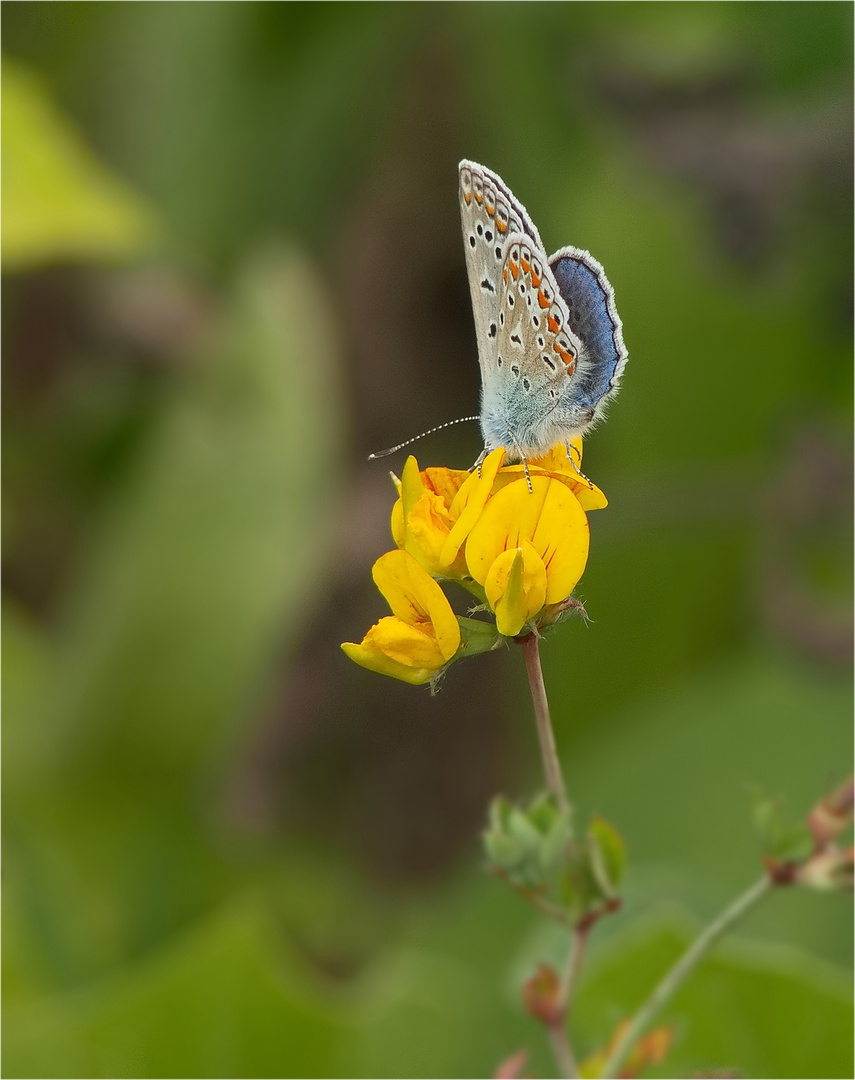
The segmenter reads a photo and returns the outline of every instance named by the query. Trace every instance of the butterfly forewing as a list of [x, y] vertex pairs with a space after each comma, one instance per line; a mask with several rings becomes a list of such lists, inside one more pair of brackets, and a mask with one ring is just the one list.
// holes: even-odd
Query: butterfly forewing
[[483, 374], [490, 369], [495, 358], [495, 342], [498, 329], [500, 275], [508, 236], [513, 233], [524, 233], [530, 236], [536, 245], [542, 246], [536, 229], [523, 208], [494, 173], [472, 162], [462, 161], [459, 167], [459, 197], [468, 275], [475, 322], [479, 359]]

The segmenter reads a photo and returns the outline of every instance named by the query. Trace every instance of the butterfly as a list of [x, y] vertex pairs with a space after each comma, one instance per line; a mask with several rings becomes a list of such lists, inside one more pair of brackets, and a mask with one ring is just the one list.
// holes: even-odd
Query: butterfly
[[619, 384], [628, 359], [613, 290], [600, 263], [585, 250], [564, 246], [548, 258], [539, 234], [527, 212], [497, 174], [467, 159], [459, 164], [459, 202], [482, 381], [480, 422], [484, 441], [482, 457], [501, 446], [512, 459], [537, 458], [559, 444], [568, 442], [586, 432], [602, 417]]

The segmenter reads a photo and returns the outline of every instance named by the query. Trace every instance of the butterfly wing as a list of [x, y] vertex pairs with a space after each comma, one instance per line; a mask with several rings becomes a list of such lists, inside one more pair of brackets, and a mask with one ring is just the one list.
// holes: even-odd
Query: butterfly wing
[[521, 203], [494, 172], [466, 159], [459, 165], [459, 200], [482, 383], [481, 424], [487, 451], [503, 445], [512, 457], [538, 457], [553, 446], [583, 433], [600, 417], [610, 397], [615, 392], [627, 358], [613, 292], [600, 264], [586, 252], [568, 246], [547, 259], [538, 231]]
[[528, 235], [542, 252], [542, 245], [536, 229], [524, 209], [495, 174], [474, 162], [463, 160], [459, 166], [459, 196], [466, 261], [475, 322], [478, 352], [483, 381], [493, 372], [500, 303], [499, 286], [507, 238], [512, 233]]
[[570, 324], [582, 347], [572, 393], [577, 406], [593, 413], [589, 425], [602, 417], [605, 408], [617, 391], [628, 357], [622, 334], [622, 323], [616, 309], [614, 291], [601, 265], [589, 252], [572, 247], [564, 247], [550, 257], [549, 263], [569, 314]]
[[570, 327], [569, 313], [545, 256], [528, 235], [516, 232], [508, 237], [499, 283], [499, 306], [495, 353], [490, 378], [485, 378], [482, 408], [482, 426], [488, 448], [504, 445], [512, 456], [537, 457], [570, 436], [559, 411], [561, 404], [571, 392], [580, 352], [580, 343]]

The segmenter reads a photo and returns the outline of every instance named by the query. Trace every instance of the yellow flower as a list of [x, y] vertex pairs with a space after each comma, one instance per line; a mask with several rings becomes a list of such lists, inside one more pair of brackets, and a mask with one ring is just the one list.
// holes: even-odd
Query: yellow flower
[[400, 485], [400, 496], [392, 510], [391, 529], [397, 546], [407, 551], [434, 577], [459, 579], [468, 576], [465, 560], [461, 552], [462, 545], [490, 496], [495, 479], [504, 457], [502, 449], [492, 453], [484, 462], [479, 473], [441, 468], [431, 468], [420, 472], [415, 458], [411, 455], [405, 464]]
[[[528, 462], [530, 473], [543, 472], [562, 482], [573, 491], [585, 511], [605, 508], [608, 504], [608, 500], [602, 491], [580, 473], [582, 457], [582, 439], [578, 438], [570, 441], [572, 461], [564, 444], [557, 445], [541, 458], [533, 459]], [[520, 464], [505, 467], [501, 471], [499, 479], [506, 483], [520, 478], [524, 473], [524, 467]]]
[[404, 550], [396, 550], [381, 556], [373, 566], [373, 578], [394, 614], [382, 619], [370, 629], [361, 643], [344, 643], [341, 648], [355, 662], [366, 668], [416, 685], [430, 682], [457, 652], [461, 640], [460, 627], [456, 617], [439, 585], [433, 580], [414, 557]]
[[530, 468], [531, 490], [524, 477], [507, 483], [490, 498], [468, 536], [465, 552], [467, 566], [472, 577], [485, 588], [490, 606], [496, 614], [498, 630], [505, 636], [515, 636], [547, 606], [561, 603], [569, 597], [585, 568], [589, 546], [589, 530], [586, 514], [577, 496], [563, 480]]

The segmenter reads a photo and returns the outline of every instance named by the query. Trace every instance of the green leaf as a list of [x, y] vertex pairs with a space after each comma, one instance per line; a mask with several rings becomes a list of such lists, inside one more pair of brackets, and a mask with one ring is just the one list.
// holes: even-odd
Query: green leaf
[[134, 258], [149, 246], [156, 231], [154, 211], [144, 200], [96, 159], [67, 119], [58, 111], [37, 75], [18, 62], [4, 59], [2, 70], [2, 197], [3, 207], [2, 260], [4, 269], [18, 269], [64, 259], [94, 261]]
[[589, 837], [591, 866], [595, 878], [607, 897], [613, 897], [619, 888], [622, 880], [626, 857], [626, 845], [621, 835], [613, 825], [601, 816], [594, 816], [590, 823], [588, 833]]
[[[676, 1044], [664, 1063], [650, 1070], [648, 1075], [664, 1077], [685, 1076], [715, 1069], [732, 1069], [747, 1077], [848, 1077], [852, 1075], [852, 997], [850, 980], [843, 972], [787, 945], [764, 945], [743, 939], [729, 938], [705, 959], [654, 1023], [676, 1026]], [[580, 1054], [586, 1054], [608, 1040], [616, 1018], [630, 1017], [698, 932], [681, 917], [659, 915], [613, 937], [606, 948], [592, 958], [577, 995], [576, 1019]], [[771, 906], [778, 899], [774, 894], [766, 903]]]
[[149, 960], [85, 992], [64, 995], [29, 1006], [8, 1009], [3, 1049], [3, 1074], [21, 1077], [84, 1076], [88, 1077], [267, 1076], [278, 1066], [278, 1076], [346, 1076], [342, 1042], [348, 1032], [298, 959], [284, 950], [275, 927], [256, 902], [245, 902], [223, 912], [174, 941]]
[[[14, 821], [8, 829], [20, 911], [42, 949], [33, 966], [50, 965], [59, 983], [74, 984], [113, 969], [216, 905], [246, 867], [223, 858], [199, 809], [199, 796], [234, 759], [236, 739], [249, 739], [256, 707], [313, 615], [324, 580], [339, 476], [338, 415], [334, 318], [312, 264], [296, 252], [274, 250], [253, 258], [239, 277], [234, 304], [193, 364], [188, 365], [121, 495], [92, 541], [49, 658], [49, 674], [34, 723], [31, 708], [15, 690], [10, 711]], [[23, 669], [23, 650], [15, 647], [6, 658]]]

